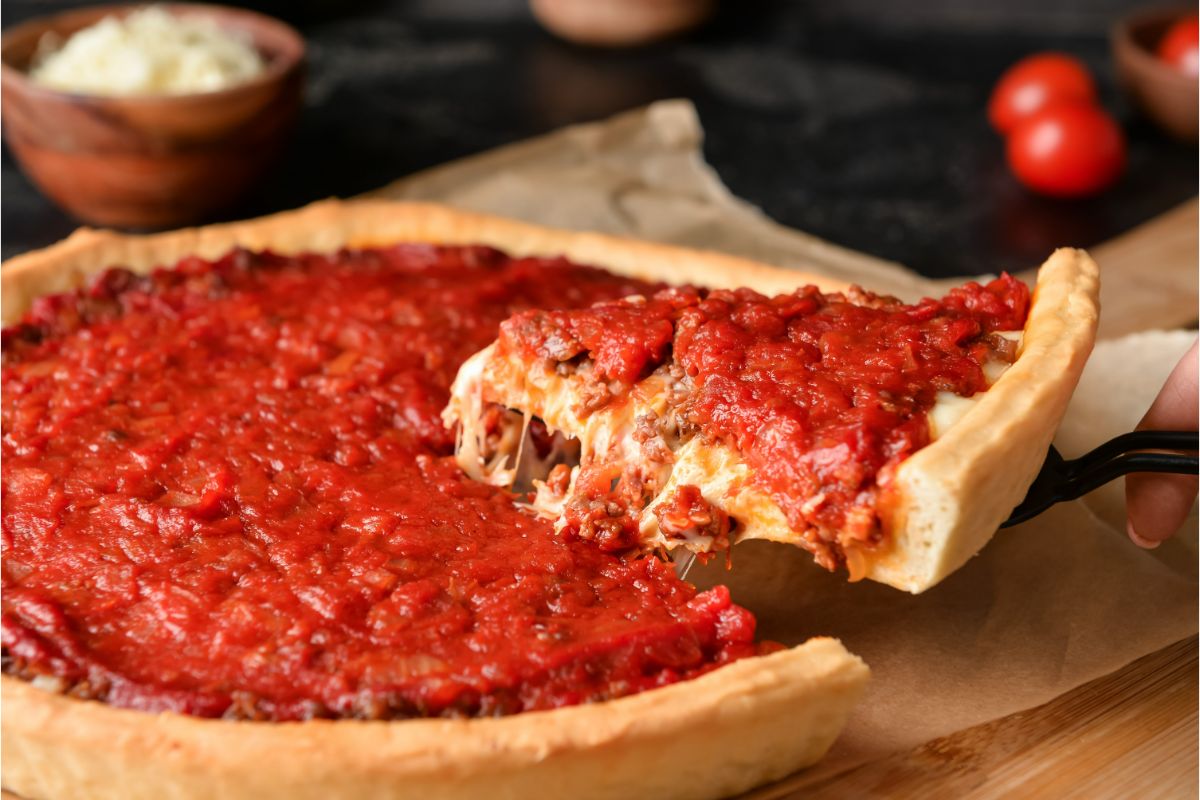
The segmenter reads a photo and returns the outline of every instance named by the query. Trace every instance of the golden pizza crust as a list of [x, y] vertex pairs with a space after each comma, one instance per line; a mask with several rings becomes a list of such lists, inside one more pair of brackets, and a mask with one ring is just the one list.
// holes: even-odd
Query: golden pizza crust
[[[219, 797], [228, 800], [375, 798], [627, 798], [713, 798], [741, 792], [815, 762], [827, 751], [864, 687], [869, 670], [834, 639], [816, 639], [780, 653], [742, 660], [693, 680], [614, 701], [495, 719], [371, 722], [347, 720], [294, 723], [226, 722], [167, 713], [152, 715], [47, 693], [13, 677], [0, 676], [0, 752], [4, 786], [27, 799], [153, 800]], [[808, 281], [839, 289], [828, 281], [731, 257], [583, 233], [564, 232], [424, 204], [328, 201], [262, 219], [142, 236], [83, 230], [49, 248], [9, 260], [0, 271], [5, 323], [16, 321], [36, 296], [78, 288], [89, 276], [115, 265], [143, 272], [190, 255], [214, 259], [236, 246], [290, 253], [408, 242], [494, 245], [514, 255], [560, 256], [637, 277], [728, 286], [749, 284], [768, 292], [786, 291]]]
[[894, 545], [868, 564], [867, 576], [912, 592], [924, 591], [961, 566], [985, 545], [1022, 498], [1037, 475], [1094, 343], [1099, 314], [1099, 268], [1085, 251], [1065, 247], [1056, 251], [1040, 268], [1017, 360], [958, 422], [949, 428], [940, 438], [902, 463], [895, 476], [895, 500], [884, 520]]
[[578, 264], [593, 265], [633, 277], [731, 288], [748, 284], [768, 293], [789, 291], [804, 283], [814, 283], [827, 290], [846, 288], [844, 283], [797, 271], [774, 268], [737, 257], [591, 233], [558, 230], [432, 204], [372, 200], [344, 201], [329, 200], [263, 218], [146, 235], [133, 235], [82, 228], [55, 245], [9, 259], [3, 265], [2, 320], [11, 325], [37, 296], [73, 290], [89, 276], [116, 265], [144, 273], [158, 266], [168, 266], [189, 255], [214, 260], [236, 246], [252, 250], [271, 249], [278, 253], [331, 252], [344, 247], [369, 247], [395, 243], [480, 244], [495, 246], [514, 256], [565, 257]]
[[[1016, 361], [938, 437], [899, 466], [887, 500], [879, 508], [886, 539], [879, 551], [857, 550], [846, 557], [859, 559], [851, 573], [915, 593], [927, 590], [958, 568], [983, 547], [1024, 496], [1039, 469], [1094, 342], [1098, 316], [1098, 267], [1083, 250], [1060, 249], [1041, 267]], [[667, 392], [652, 376], [634, 387], [627, 400], [590, 413], [577, 413], [588, 381], [576, 375], [561, 376], [544, 365], [526, 363], [519, 354], [500, 353], [493, 345], [470, 359], [456, 381], [446, 419], [464, 422], [464, 440], [478, 436], [469, 406], [492, 401], [543, 419], [549, 427], [581, 441], [584, 454], [605, 461], [638, 455], [638, 445], [632, 442], [633, 421], [645, 412], [660, 417]], [[723, 444], [694, 438], [675, 451], [666, 481], [641, 514], [642, 539], [650, 546], [708, 548], [708, 541], [668, 542], [659, 536], [654, 510], [681, 485], [695, 485], [706, 500], [739, 522], [733, 540], [763, 539], [798, 545], [801, 539], [772, 498], [749, 483], [750, 470], [739, 452]], [[475, 453], [459, 448], [460, 464], [475, 477], [479, 470]], [[471, 384], [461, 378], [470, 371]]]
[[0, 678], [3, 707], [3, 773], [5, 786], [29, 800], [87, 797], [91, 800], [157, 800], [183, 798], [326, 800], [389, 798], [521, 800], [538, 797], [605, 798], [718, 798], [741, 792], [818, 760], [829, 747], [866, 682], [868, 669], [833, 639], [813, 639], [798, 647], [767, 656], [743, 660], [689, 681], [613, 701], [491, 719], [376, 722], [339, 720], [296, 723], [227, 722], [169, 714], [153, 715], [52, 695], [10, 677]]

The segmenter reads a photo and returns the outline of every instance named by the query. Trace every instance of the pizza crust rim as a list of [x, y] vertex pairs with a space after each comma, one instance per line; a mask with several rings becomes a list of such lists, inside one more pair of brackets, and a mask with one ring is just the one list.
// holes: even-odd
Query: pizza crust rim
[[98, 800], [177, 798], [332, 800], [375, 797], [450, 799], [561, 796], [614, 799], [635, 796], [674, 798], [715, 798], [742, 792], [820, 759], [836, 737], [865, 684], [868, 668], [834, 639], [815, 638], [795, 648], [737, 662], [697, 678], [617, 700], [490, 719], [374, 721], [343, 720], [280, 723], [213, 720], [168, 713], [154, 715], [51, 694], [9, 676], [0, 677], [3, 706], [3, 766], [5, 786], [29, 800], [86, 796]]
[[[97, 800], [155, 798], [357, 798], [361, 797], [498, 798], [534, 796], [708, 798], [742, 792], [819, 760], [836, 737], [869, 678], [866, 665], [834, 639], [816, 638], [789, 650], [743, 660], [688, 681], [607, 702], [491, 719], [371, 722], [347, 720], [288, 723], [237, 722], [131, 711], [49, 693], [10, 676], [0, 676], [0, 750], [5, 787], [30, 800], [86, 796]], [[560, 231], [430, 204], [332, 200], [258, 219], [148, 235], [82, 229], [54, 246], [7, 260], [0, 271], [4, 321], [13, 322], [37, 296], [76, 289], [90, 276], [118, 264], [141, 273], [191, 255], [214, 259], [236, 246], [290, 253], [412, 242], [494, 245], [514, 255], [562, 256], [631, 276], [734, 286], [752, 284], [767, 292], [785, 291], [807, 281], [842, 288], [817, 276], [773, 268], [735, 257], [587, 233]]]
[[734, 256], [594, 233], [555, 229], [430, 203], [377, 200], [325, 200], [297, 209], [254, 219], [143, 235], [82, 227], [55, 245], [10, 258], [3, 263], [0, 317], [6, 325], [16, 320], [37, 296], [74, 290], [90, 276], [117, 264], [139, 273], [192, 256], [215, 260], [235, 246], [253, 250], [270, 249], [285, 255], [407, 243], [492, 245], [513, 256], [565, 257], [576, 264], [599, 266], [622, 275], [650, 280], [703, 283], [727, 287], [752, 286], [765, 293], [787, 292], [804, 283], [814, 283], [829, 292], [844, 289], [848, 284], [815, 274], [778, 268]]
[[1024, 497], [1040, 469], [1095, 342], [1099, 313], [1099, 267], [1084, 250], [1061, 247], [1040, 267], [1018, 357], [971, 409], [939, 438], [901, 464], [895, 475], [894, 498], [883, 517], [885, 528], [896, 533], [893, 547], [868, 563], [867, 576], [914, 593], [922, 592], [952, 573], [983, 548]]

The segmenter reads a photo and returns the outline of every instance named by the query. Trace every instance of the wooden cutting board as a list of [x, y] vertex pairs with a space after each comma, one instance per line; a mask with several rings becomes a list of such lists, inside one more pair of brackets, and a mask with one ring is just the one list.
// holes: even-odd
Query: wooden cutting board
[[1198, 273], [1198, 200], [1193, 199], [1112, 240], [1090, 249], [1101, 270], [1101, 317], [1099, 333], [1101, 338], [1111, 338], [1143, 330], [1186, 326], [1195, 327], [1197, 319]]
[[815, 784], [807, 783], [802, 774], [745, 796], [743, 800], [833, 800], [841, 798], [920, 798], [924, 800], [978, 800], [1009, 797], [1101, 800], [1195, 798], [1198, 792], [1197, 637], [1191, 637], [1134, 662], [1117, 672], [1080, 687], [1040, 707], [986, 723], [864, 765]]

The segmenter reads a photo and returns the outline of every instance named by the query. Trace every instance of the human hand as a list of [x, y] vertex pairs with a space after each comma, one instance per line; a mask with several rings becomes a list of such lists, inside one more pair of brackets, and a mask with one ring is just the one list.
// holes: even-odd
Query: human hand
[[[1146, 473], [1126, 475], [1127, 532], [1131, 540], [1143, 548], [1152, 549], [1173, 535], [1186, 519], [1197, 496], [1198, 480], [1195, 476]], [[1146, 414], [1137, 426], [1137, 430], [1197, 430], [1198, 416], [1197, 346], [1195, 342], [1169, 376]]]

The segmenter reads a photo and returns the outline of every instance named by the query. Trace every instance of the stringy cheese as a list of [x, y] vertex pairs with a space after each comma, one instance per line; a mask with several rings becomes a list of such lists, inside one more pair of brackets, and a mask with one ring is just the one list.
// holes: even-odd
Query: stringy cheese
[[[493, 344], [469, 358], [460, 368], [452, 385], [450, 402], [441, 415], [447, 428], [458, 424], [455, 457], [461, 469], [474, 480], [521, 491], [536, 490], [539, 499], [532, 504], [541, 513], [540, 503], [548, 503], [549, 493], [545, 492], [541, 477], [545, 477], [553, 466], [566, 460], [566, 438], [557, 436], [546, 456], [538, 456], [529, 431], [532, 414], [529, 410], [522, 410], [523, 418], [521, 427], [503, 426], [490, 461], [483, 456], [488, 433], [483, 427], [484, 410], [483, 387], [486, 366], [494, 350]], [[544, 515], [557, 517], [561, 510], [562, 498], [551, 505], [553, 513]], [[561, 391], [554, 394], [566, 402], [569, 393]], [[552, 434], [557, 430], [547, 421], [547, 430]]]
[[[553, 465], [564, 461], [557, 446], [544, 460], [531, 455], [536, 449], [526, 443], [530, 412], [535, 410], [551, 433], [559, 432], [580, 442], [580, 461], [643, 462], [643, 453], [632, 435], [638, 416], [649, 413], [657, 417], [665, 414], [671, 390], [660, 375], [647, 377], [624, 402], [612, 405], [581, 418], [576, 414], [577, 398], [570, 381], [556, 374], [518, 363], [508, 370], [520, 385], [503, 385], [507, 402], [525, 415], [521, 429], [505, 430], [490, 460], [483, 456], [484, 384], [496, 386], [502, 380], [487, 369], [495, 357], [495, 344], [472, 356], [462, 365], [451, 390], [451, 402], [442, 414], [447, 426], [459, 425], [456, 458], [462, 469], [472, 478], [498, 486], [531, 485], [536, 493], [528, 508], [561, 526], [564, 501], [572, 494], [579, 467], [573, 466], [568, 491], [561, 496], [548, 491], [541, 480]], [[658, 466], [661, 489], [642, 512], [639, 527], [645, 546], [669, 549], [682, 546], [694, 552], [710, 552], [715, 543], [710, 536], [686, 531], [680, 536], [667, 537], [660, 531], [654, 510], [686, 483], [697, 487], [704, 498], [741, 522], [741, 538], [759, 538], [758, 529], [787, 528], [786, 519], [758, 492], [745, 491], [750, 471], [740, 456], [728, 448], [708, 446], [698, 437], [673, 448], [673, 464]], [[966, 397], [941, 391], [928, 414], [931, 441], [941, 436], [975, 406], [982, 394]], [[989, 361], [982, 365], [989, 387], [1010, 367], [1009, 362]], [[1020, 346], [1022, 331], [1000, 333]], [[852, 575], [863, 573], [863, 564], [848, 564]], [[819, 494], [808, 502], [818, 505], [824, 498]]]
[[43, 37], [30, 76], [33, 81], [47, 87], [78, 93], [101, 95], [172, 95], [209, 92], [224, 89], [257, 76], [264, 68], [263, 58], [246, 38], [218, 26], [213, 20], [196, 16], [178, 17], [158, 7], [150, 6], [136, 11], [123, 18], [109, 16], [71, 36], [63, 45], [57, 38]]
[[[939, 438], [977, 404], [981, 394], [965, 397], [944, 391], [938, 393], [934, 405], [927, 414], [931, 441]], [[989, 386], [993, 385], [1012, 364], [999, 360], [988, 360], [982, 364], [982, 370]], [[1022, 339], [1023, 331], [1005, 331], [997, 334], [1015, 343], [1019, 349]]]
[[512, 467], [505, 467], [510, 454], [502, 449], [490, 463], [482, 455], [486, 433], [483, 429], [483, 401], [482, 390], [485, 367], [496, 346], [491, 345], [468, 359], [460, 368], [452, 385], [450, 402], [441, 415], [447, 428], [459, 423], [455, 453], [457, 463], [471, 479], [499, 486], [510, 486], [515, 478], [515, 459]]

